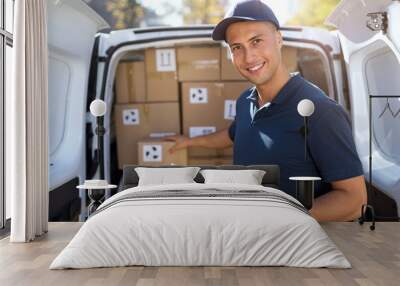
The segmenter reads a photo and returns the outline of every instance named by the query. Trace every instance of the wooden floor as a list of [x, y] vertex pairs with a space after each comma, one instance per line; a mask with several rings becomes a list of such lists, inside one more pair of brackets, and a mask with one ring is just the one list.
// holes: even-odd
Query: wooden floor
[[356, 223], [331, 223], [322, 225], [329, 235], [343, 252], [352, 264], [353, 268], [348, 270], [332, 269], [312, 269], [281, 267], [132, 267], [77, 270], [48, 270], [50, 263], [68, 242], [80, 227], [81, 223], [50, 223], [49, 233], [36, 241], [26, 244], [11, 244], [7, 238], [0, 241], [0, 286], [35, 285], [69, 286], [82, 285], [132, 285], [143, 286], [164, 285], [168, 286], [191, 285], [224, 285], [228, 286], [241, 285], [245, 286], [278, 285], [379, 285], [385, 286], [400, 285], [400, 223], [391, 222], [377, 223], [377, 227], [374, 232], [370, 231], [367, 225], [360, 226]]

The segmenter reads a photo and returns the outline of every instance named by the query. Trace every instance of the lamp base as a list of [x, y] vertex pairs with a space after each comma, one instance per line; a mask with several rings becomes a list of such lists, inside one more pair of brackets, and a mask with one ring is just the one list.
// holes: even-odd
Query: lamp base
[[88, 189], [88, 195], [90, 199], [90, 203], [88, 207], [88, 214], [89, 216], [94, 213], [104, 200], [105, 190], [103, 189]]
[[304, 206], [306, 208], [309, 210], [311, 209], [313, 205], [314, 195], [314, 181], [296, 181], [296, 196], [297, 200], [301, 202]]
[[312, 208], [314, 199], [314, 181], [318, 181], [322, 179], [319, 177], [290, 177], [289, 180], [294, 181], [296, 181], [296, 199], [303, 204], [304, 207], [309, 210]]

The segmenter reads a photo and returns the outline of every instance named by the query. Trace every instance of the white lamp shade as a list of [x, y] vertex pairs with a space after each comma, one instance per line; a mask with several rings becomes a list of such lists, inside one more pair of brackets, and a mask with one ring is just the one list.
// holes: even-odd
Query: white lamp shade
[[90, 111], [92, 115], [96, 117], [103, 116], [106, 112], [106, 105], [104, 101], [99, 99], [97, 99], [93, 101], [92, 102], [90, 105]]
[[298, 104], [297, 109], [299, 114], [304, 117], [307, 117], [312, 115], [315, 109], [314, 103], [311, 100], [307, 99], [302, 99]]

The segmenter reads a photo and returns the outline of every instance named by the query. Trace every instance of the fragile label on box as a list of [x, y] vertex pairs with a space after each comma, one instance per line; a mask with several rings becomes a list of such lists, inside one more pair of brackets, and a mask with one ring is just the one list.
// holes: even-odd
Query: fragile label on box
[[207, 135], [216, 132], [216, 127], [214, 126], [199, 126], [195, 127], [190, 127], [189, 130], [189, 137], [191, 138], [199, 136]]
[[200, 88], [194, 87], [196, 88], [190, 88], [189, 93], [190, 99], [190, 103], [193, 104], [206, 104], [208, 101], [208, 89], [199, 87]]
[[140, 117], [139, 110], [137, 109], [125, 109], [122, 114], [123, 120], [123, 124], [126, 125], [139, 125], [140, 123]]
[[173, 49], [157, 49], [156, 52], [156, 68], [158, 72], [169, 72], [176, 71], [176, 63], [175, 50]]
[[148, 144], [144, 145], [143, 146], [143, 161], [146, 162], [161, 162], [162, 160], [162, 145], [159, 145]]
[[236, 115], [236, 100], [225, 100], [224, 109], [224, 119], [229, 120], [234, 120]]

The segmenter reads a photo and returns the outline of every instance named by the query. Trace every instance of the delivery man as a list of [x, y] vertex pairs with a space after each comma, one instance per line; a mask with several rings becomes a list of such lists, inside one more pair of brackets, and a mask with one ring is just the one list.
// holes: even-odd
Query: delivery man
[[[233, 145], [234, 151], [234, 165], [276, 164], [280, 166], [281, 174], [280, 189], [295, 196], [295, 183], [288, 179], [292, 176], [318, 176], [322, 178], [322, 182], [316, 185], [314, 205], [310, 212], [313, 217], [319, 221], [348, 221], [360, 217], [361, 206], [367, 202], [366, 188], [361, 164], [353, 140], [350, 122], [343, 108], [324, 94], [320, 89], [298, 75], [290, 75], [282, 60], [281, 50], [283, 43], [279, 22], [270, 7], [260, 0], [245, 0], [235, 4], [222, 21], [218, 23], [213, 32], [212, 36], [215, 41], [224, 41], [229, 45], [234, 65], [241, 75], [255, 86], [243, 92], [236, 102], [236, 116], [230, 128], [209, 135], [192, 138], [181, 136], [169, 137], [177, 143], [169, 152], [188, 147], [227, 148]], [[304, 124], [303, 118], [298, 114], [297, 105], [302, 99], [309, 99], [314, 103], [315, 109], [309, 120], [309, 133], [307, 139], [309, 150], [309, 160], [304, 159], [304, 135], [301, 131]]]

